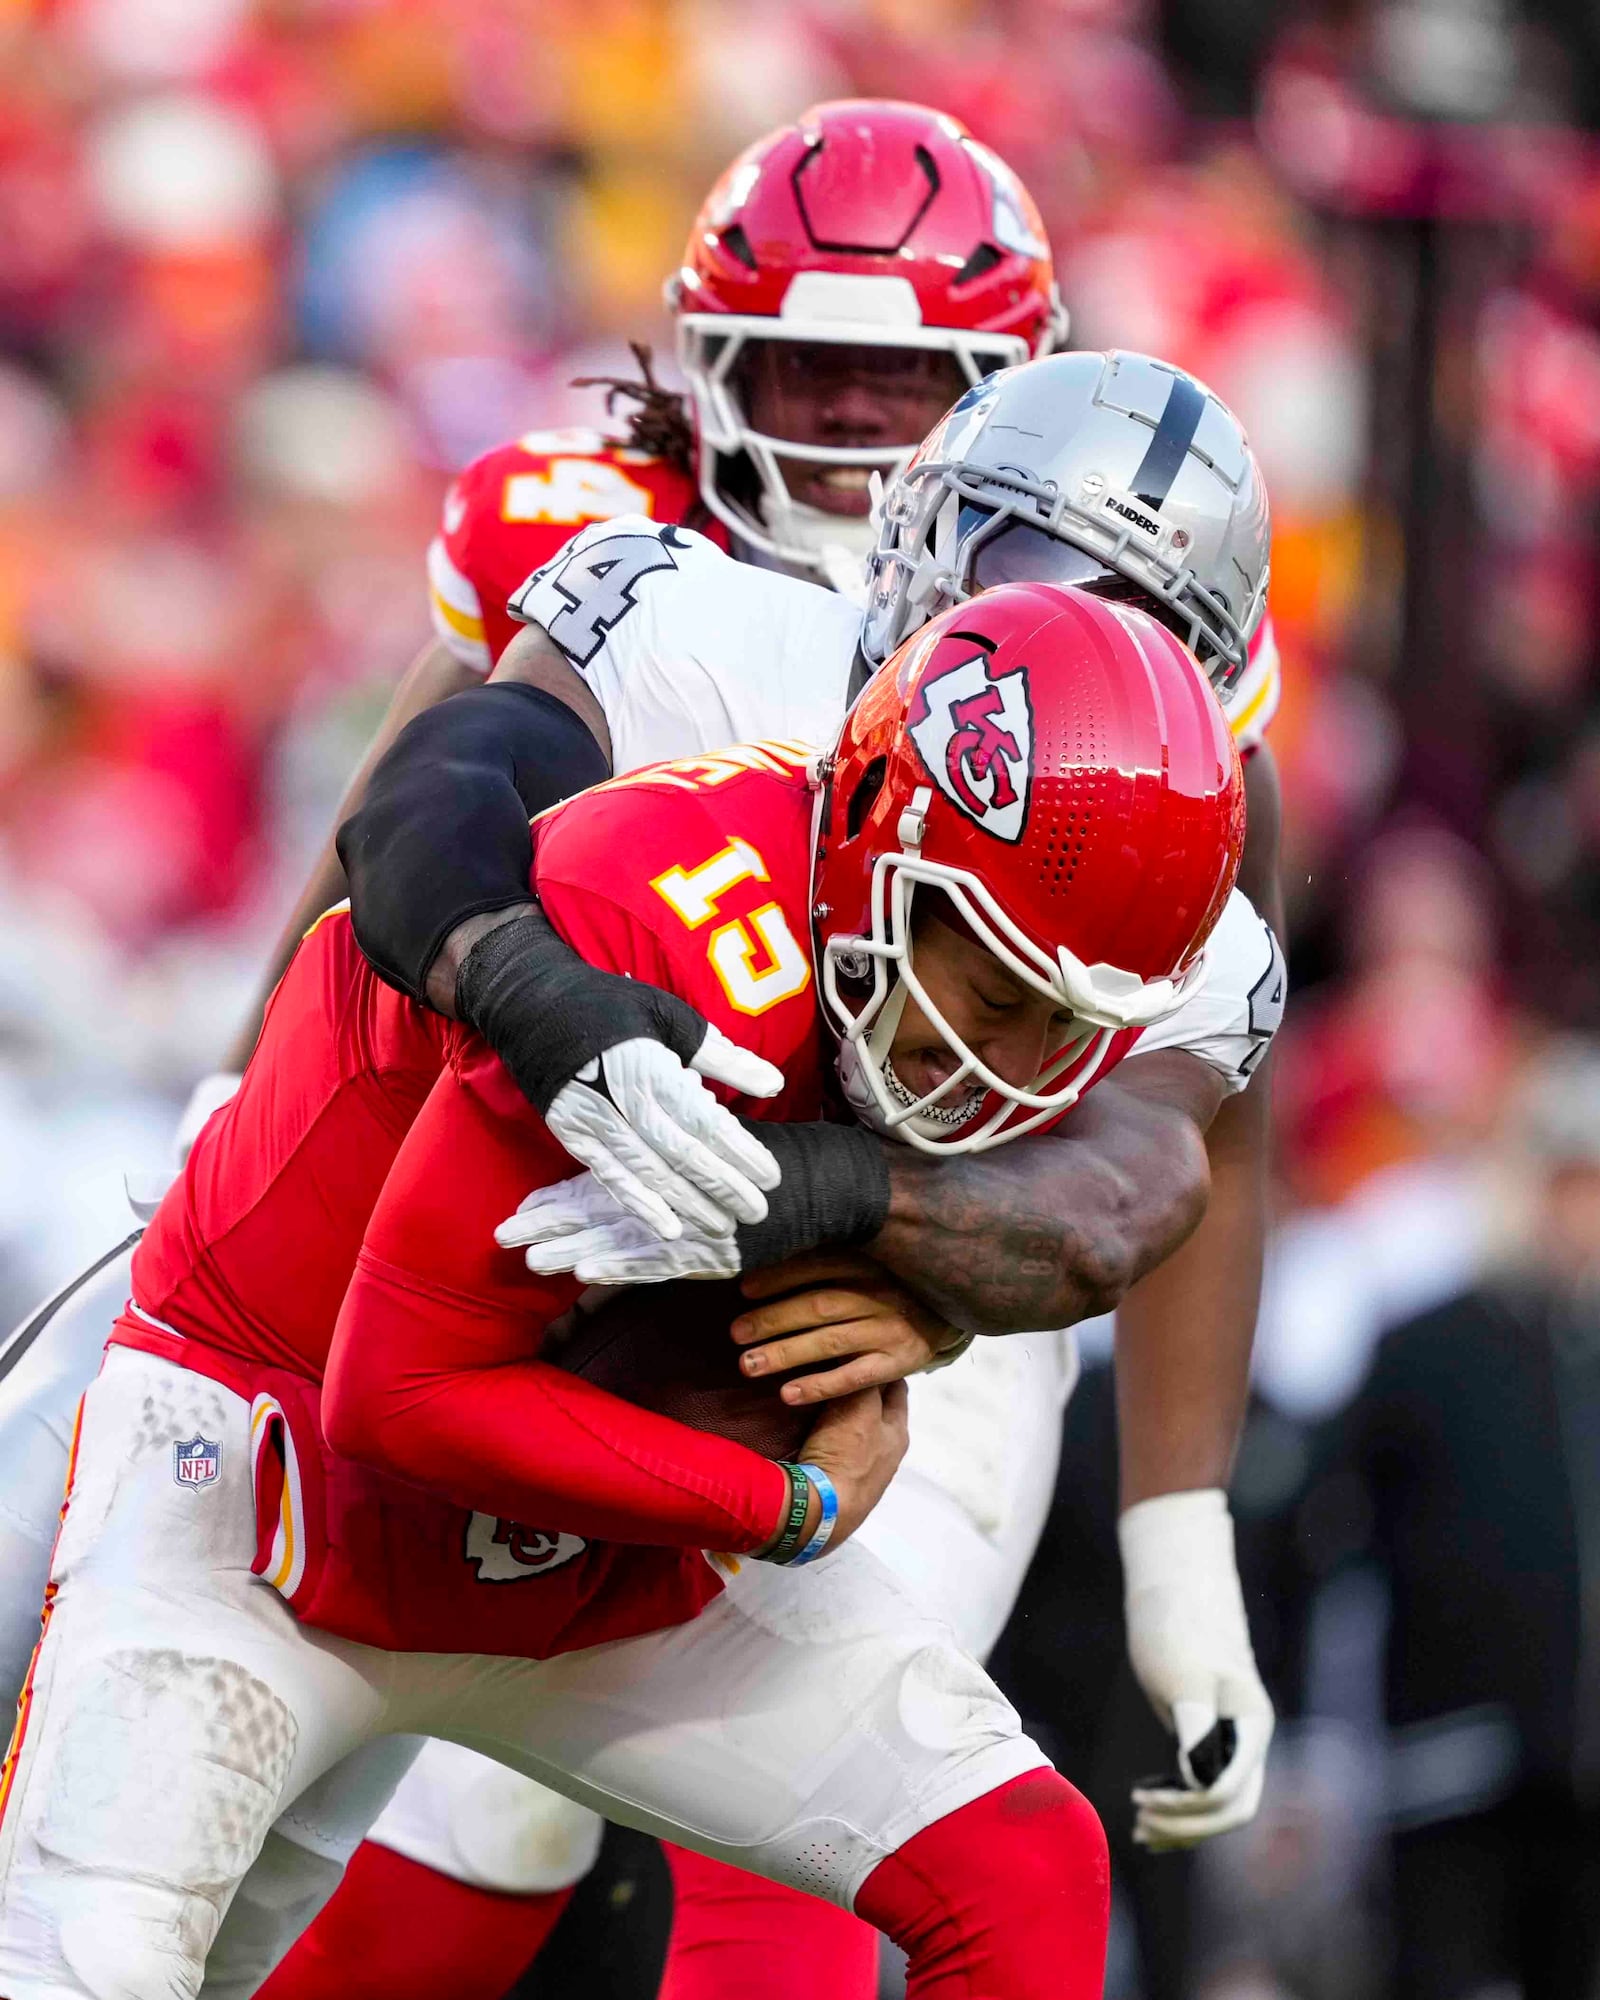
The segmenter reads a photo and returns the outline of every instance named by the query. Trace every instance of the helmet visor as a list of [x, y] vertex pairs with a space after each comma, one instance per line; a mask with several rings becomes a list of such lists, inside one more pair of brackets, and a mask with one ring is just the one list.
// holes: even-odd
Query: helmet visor
[[[1098, 558], [1019, 518], [1012, 517], [996, 530], [977, 539], [968, 570], [969, 587], [977, 591], [1012, 582], [1036, 581], [1076, 586], [1117, 583], [1123, 580]], [[960, 510], [957, 533], [963, 546], [989, 518], [982, 509], [968, 506]]]
[[1079, 588], [1107, 600], [1126, 603], [1152, 616], [1188, 644], [1191, 627], [1169, 606], [1129, 578], [1101, 561], [1096, 555], [1020, 518], [999, 516], [1004, 525], [979, 539], [984, 521], [997, 518], [970, 504], [960, 510], [957, 527], [963, 548], [971, 549], [966, 564], [967, 588], [974, 592], [1013, 582], [1038, 581]]

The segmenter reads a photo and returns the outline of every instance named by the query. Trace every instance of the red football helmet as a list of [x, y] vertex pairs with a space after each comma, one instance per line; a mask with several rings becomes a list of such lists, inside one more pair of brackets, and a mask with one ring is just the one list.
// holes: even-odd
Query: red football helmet
[[[1161, 1020], [1200, 986], [1204, 947], [1233, 887], [1246, 826], [1242, 770], [1226, 719], [1195, 658], [1175, 635], [1142, 611], [1056, 584], [1002, 584], [941, 614], [884, 663], [849, 713], [833, 757], [819, 811], [812, 903], [819, 985], [828, 1022], [841, 1040], [840, 1075], [852, 1107], [869, 1123], [933, 1152], [983, 1150], [1058, 1118], [1105, 1066], [1119, 1032]], [[961, 1041], [930, 999], [913, 962], [911, 918], [915, 894], [942, 890], [957, 921], [1019, 980], [1072, 1014], [1063, 1037], [1025, 1088], [1004, 1081]], [[918, 1099], [894, 1076], [889, 1051], [909, 996], [957, 1057], [955, 1073]]]
[[920, 440], [909, 436], [876, 450], [798, 443], [758, 431], [750, 422], [739, 365], [752, 341], [826, 343], [950, 354], [968, 385], [994, 369], [1047, 351], [1066, 331], [1037, 207], [1014, 173], [953, 118], [914, 104], [859, 99], [820, 105], [746, 150], [720, 178], [694, 223], [681, 267], [666, 287], [679, 326], [679, 358], [691, 390], [699, 439], [701, 492], [706, 506], [742, 540], [783, 560], [816, 567], [821, 548], [842, 545], [863, 556], [873, 541], [869, 522], [819, 512], [793, 499], [777, 461], [779, 457], [893, 476]]

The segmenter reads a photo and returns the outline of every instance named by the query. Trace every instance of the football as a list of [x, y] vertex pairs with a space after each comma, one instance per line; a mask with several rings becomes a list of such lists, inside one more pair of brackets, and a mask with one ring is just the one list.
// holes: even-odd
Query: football
[[736, 1281], [677, 1281], [627, 1287], [588, 1312], [580, 1309], [567, 1340], [544, 1355], [550, 1362], [623, 1399], [704, 1431], [734, 1440], [769, 1457], [793, 1460], [814, 1421], [814, 1410], [796, 1410], [783, 1403], [777, 1391], [787, 1376], [750, 1381], [738, 1370], [740, 1351], [727, 1332], [733, 1319], [748, 1306]]

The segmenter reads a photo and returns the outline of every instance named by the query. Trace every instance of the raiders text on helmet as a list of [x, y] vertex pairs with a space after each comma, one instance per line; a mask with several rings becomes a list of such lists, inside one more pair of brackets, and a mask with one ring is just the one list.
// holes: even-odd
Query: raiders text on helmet
[[1060, 354], [1003, 370], [967, 391], [930, 435], [884, 500], [864, 642], [869, 658], [880, 661], [927, 617], [987, 586], [1024, 577], [1074, 583], [1110, 595], [1142, 592], [1187, 640], [1219, 689], [1229, 687], [1245, 669], [1247, 645], [1264, 613], [1270, 552], [1269, 506], [1260, 470], [1236, 417], [1196, 379], [1168, 363], [1126, 352]]

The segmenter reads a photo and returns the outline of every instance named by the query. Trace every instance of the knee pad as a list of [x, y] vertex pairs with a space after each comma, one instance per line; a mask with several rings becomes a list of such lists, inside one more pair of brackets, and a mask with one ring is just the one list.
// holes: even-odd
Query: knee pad
[[292, 1757], [298, 1731], [290, 1710], [272, 1690], [236, 1663], [164, 1649], [130, 1648], [105, 1654], [53, 1692], [55, 1743], [44, 1742], [18, 1816], [10, 1901], [27, 1918], [48, 1913], [56, 1928], [60, 1957], [93, 2000], [192, 2000], [225, 1905], [270, 1828]]
[[102, 1881], [68, 1896], [68, 1912], [60, 1917], [57, 1936], [61, 1967], [72, 1975], [61, 1991], [86, 1995], [89, 2000], [196, 2000], [217, 1918], [215, 1906], [193, 1895], [151, 1884], [123, 1880]]
[[469, 1886], [507, 1894], [543, 1894], [569, 1887], [587, 1874], [599, 1851], [604, 1825], [597, 1814], [479, 1754], [450, 1743], [430, 1741], [369, 1833], [373, 1841]]
[[275, 1830], [269, 1833], [227, 1912], [207, 1960], [201, 2000], [249, 2000], [316, 1917], [341, 1882], [344, 1864], [305, 1848]]

